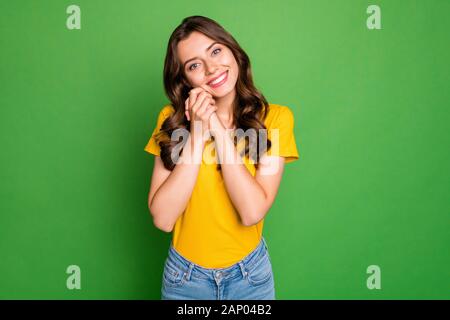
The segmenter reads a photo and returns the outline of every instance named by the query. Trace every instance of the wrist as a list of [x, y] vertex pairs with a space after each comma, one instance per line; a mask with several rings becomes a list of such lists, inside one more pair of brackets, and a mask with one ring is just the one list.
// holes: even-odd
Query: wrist
[[197, 149], [203, 146], [204, 142], [204, 138], [200, 134], [194, 135], [191, 134], [191, 145], [193, 149]]
[[204, 144], [205, 143], [211, 139], [212, 135], [210, 130], [208, 129], [204, 131], [202, 136], [202, 140]]
[[202, 140], [201, 137], [196, 137], [192, 135], [191, 134], [188, 143], [189, 141], [189, 146], [187, 149], [189, 154], [188, 156], [187, 163], [192, 164], [201, 164], [202, 159], [203, 157], [203, 153], [204, 145], [205, 145]]
[[225, 130], [225, 129], [222, 124], [216, 113], [215, 112], [211, 115], [210, 120], [210, 134], [215, 137], [218, 135], [222, 134]]

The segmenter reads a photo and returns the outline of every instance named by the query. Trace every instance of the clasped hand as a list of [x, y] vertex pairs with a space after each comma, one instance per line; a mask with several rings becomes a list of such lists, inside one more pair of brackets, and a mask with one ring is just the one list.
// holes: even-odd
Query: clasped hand
[[[210, 136], [210, 130], [214, 130], [214, 124], [219, 124], [216, 112], [218, 108], [215, 104], [215, 101], [212, 95], [207, 88], [201, 86], [193, 89], [189, 92], [189, 96], [185, 102], [185, 113], [188, 120], [191, 124], [190, 132], [197, 138], [199, 134], [200, 134], [204, 141], [208, 140]], [[201, 125], [201, 132], [199, 129], [199, 125]]]

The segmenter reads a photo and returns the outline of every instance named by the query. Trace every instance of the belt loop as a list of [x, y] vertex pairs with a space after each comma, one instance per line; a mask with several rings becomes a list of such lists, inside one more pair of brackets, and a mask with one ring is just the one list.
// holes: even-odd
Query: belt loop
[[262, 237], [262, 240], [266, 249], [267, 250], [268, 250], [268, 246], [266, 241], [264, 237]]
[[246, 278], [248, 273], [247, 272], [245, 269], [244, 263], [241, 261], [240, 260], [239, 265], [244, 279]]
[[194, 263], [191, 262], [189, 265], [188, 272], [187, 270], [186, 276], [186, 280], [188, 280], [189, 282], [192, 272], [192, 271], [194, 267]]

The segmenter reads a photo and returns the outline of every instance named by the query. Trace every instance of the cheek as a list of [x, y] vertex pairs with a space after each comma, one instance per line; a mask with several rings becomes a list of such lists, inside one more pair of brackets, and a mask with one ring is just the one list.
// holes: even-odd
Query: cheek
[[233, 68], [235, 68], [235, 67], [237, 64], [236, 60], [231, 52], [229, 52], [225, 57], [225, 63]]
[[227, 54], [227, 63], [226, 63], [231, 69], [235, 75], [236, 77], [238, 73], [238, 65], [236, 59], [235, 59], [233, 54], [230, 52], [228, 56]]
[[238, 75], [239, 77], [239, 68], [237, 63], [236, 60], [233, 60], [231, 64], [230, 64], [233, 75], [234, 81], [237, 81]]
[[195, 87], [199, 86], [203, 83], [202, 81], [203, 77], [198, 73], [200, 72], [191, 72], [190, 74], [185, 76], [188, 82], [191, 86], [191, 87]]
[[237, 63], [238, 62], [234, 61], [232, 67], [236, 75], [237, 78], [239, 72], [239, 68]]

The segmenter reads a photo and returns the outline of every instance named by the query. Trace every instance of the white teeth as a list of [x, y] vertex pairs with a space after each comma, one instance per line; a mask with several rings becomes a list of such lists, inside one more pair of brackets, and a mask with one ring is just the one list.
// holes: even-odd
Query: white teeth
[[218, 83], [220, 82], [225, 78], [226, 74], [225, 72], [222, 76], [212, 82], [208, 83], [213, 85]]

